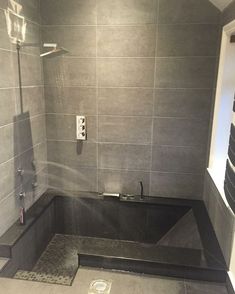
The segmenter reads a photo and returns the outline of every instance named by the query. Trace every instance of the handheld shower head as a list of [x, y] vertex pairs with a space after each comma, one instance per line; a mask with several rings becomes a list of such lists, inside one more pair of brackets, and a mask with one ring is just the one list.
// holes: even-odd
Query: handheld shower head
[[58, 47], [57, 44], [53, 43], [44, 43], [43, 46], [45, 48], [52, 48], [51, 50], [44, 53], [40, 54], [40, 57], [46, 57], [50, 58], [59, 56], [65, 54], [69, 52], [68, 50], [62, 47]]

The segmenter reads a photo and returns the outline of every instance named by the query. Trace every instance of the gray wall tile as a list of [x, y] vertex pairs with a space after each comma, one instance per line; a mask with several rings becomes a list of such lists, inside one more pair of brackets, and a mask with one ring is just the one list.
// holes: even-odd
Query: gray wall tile
[[46, 111], [48, 113], [62, 113], [67, 114], [96, 115], [96, 88], [90, 88], [68, 87], [45, 87]]
[[108, 58], [106, 59], [102, 58], [98, 60], [98, 82], [99, 86], [104, 87], [153, 87], [154, 67], [154, 59], [150, 58], [144, 59], [146, 58], [124, 58], [126, 59], [118, 58]]
[[63, 64], [64, 74], [64, 85], [69, 86], [95, 86], [96, 84], [96, 63], [95, 59], [69, 58], [64, 58]]
[[79, 170], [70, 168], [62, 167], [64, 166], [59, 166], [56, 164], [50, 163], [48, 169], [48, 174], [49, 186], [50, 188], [59, 189], [63, 192], [64, 191], [69, 191], [73, 192], [80, 191], [97, 191], [97, 170], [92, 168], [79, 168]]
[[111, 170], [109, 169], [105, 170], [100, 169], [98, 172], [99, 184], [99, 192], [119, 193], [140, 195], [140, 186], [139, 182], [141, 181], [143, 182], [144, 190], [144, 194], [147, 195], [149, 194], [149, 173], [145, 172], [137, 171], [129, 171]]
[[98, 152], [99, 160], [99, 168], [125, 169], [132, 170], [150, 170], [151, 150], [150, 145], [142, 145], [120, 144], [104, 144], [100, 143], [99, 146], [99, 154]]
[[64, 166], [64, 168], [71, 168], [78, 169], [81, 167], [97, 167], [97, 146], [95, 143], [79, 142], [54, 141], [48, 141], [47, 147], [48, 149], [48, 161], [52, 163], [57, 163]]
[[208, 122], [203, 120], [188, 119], [168, 118], [155, 118], [154, 122], [153, 143], [161, 145], [184, 146], [196, 146], [200, 145], [207, 144], [208, 134]]
[[[23, 111], [25, 112], [29, 112], [29, 116], [33, 116], [41, 114], [45, 114], [45, 107], [44, 88], [41, 86], [37, 86], [35, 87], [30, 87], [24, 88], [22, 89], [23, 97], [22, 95], [23, 107]], [[17, 112], [19, 115], [21, 110], [20, 103], [19, 91], [17, 89], [16, 91], [16, 97], [17, 101], [16, 104], [17, 108]]]
[[13, 57], [14, 53], [7, 51], [0, 50], [0, 69], [1, 67], [0, 74], [0, 88], [13, 87], [15, 86], [15, 76], [13, 68]]
[[209, 121], [212, 106], [212, 102], [213, 90], [188, 89], [155, 89], [155, 95], [154, 112], [155, 116], [168, 117], [182, 117], [193, 118], [208, 119]]
[[13, 118], [16, 112], [15, 105], [15, 93], [14, 89], [0, 89], [0, 107], [1, 111], [0, 120], [0, 126], [2, 126], [13, 122]]
[[143, 116], [151, 116], [153, 112], [153, 89], [145, 89], [137, 88], [139, 89], [123, 88], [99, 88], [98, 91], [98, 115], [121, 115], [126, 116], [124, 115]]
[[129, 1], [121, 0], [116, 0], [112, 1], [106, 0], [100, 0], [98, 3], [97, 18], [98, 16], [98, 24], [144, 24], [155, 23], [157, 10], [157, 1], [147, 0], [142, 1], [140, 0], [127, 0]]
[[150, 143], [151, 139], [151, 134], [152, 118], [141, 118], [141, 119], [133, 117], [120, 117], [100, 116], [98, 124], [99, 142], [107, 142], [128, 143], [132, 143], [145, 144]]
[[44, 26], [42, 29], [43, 38], [43, 42], [48, 43], [56, 43], [60, 46], [65, 48], [69, 51], [67, 55], [83, 57], [96, 57], [96, 28], [93, 26]]
[[7, 7], [7, 0], [0, 0], [0, 7], [4, 9]]
[[[80, 189], [74, 182], [79, 172], [84, 173], [84, 165], [92, 166], [93, 177], [98, 171], [93, 167], [95, 160], [99, 163], [99, 189], [139, 192], [138, 177], [143, 177], [148, 192], [151, 168], [167, 172], [161, 186], [159, 191], [159, 196], [177, 197], [181, 192], [185, 198], [201, 198], [202, 175], [206, 163], [204, 151], [207, 144], [209, 119], [215, 82], [215, 71], [218, 40], [218, 27], [220, 20], [220, 12], [207, 0], [125, 0], [75, 1], [53, 0], [42, 2], [44, 42], [55, 42], [69, 50], [69, 54], [59, 58], [44, 59], [44, 84], [54, 86], [45, 88], [46, 105], [47, 117], [47, 137], [50, 144], [63, 151], [55, 152], [53, 166], [61, 162], [73, 171], [73, 183], [60, 183], [55, 179], [54, 184], [71, 189]], [[94, 145], [83, 144], [83, 153], [77, 158], [75, 152], [75, 114], [87, 115], [88, 121], [88, 142], [98, 143], [98, 159], [93, 154]], [[165, 190], [164, 183], [169, 186], [172, 179], [175, 189]], [[62, 176], [69, 180], [69, 171], [60, 171]], [[92, 187], [85, 183], [85, 189], [97, 188], [96, 180]], [[61, 141], [73, 141], [61, 143], [63, 147], [50, 140]], [[183, 173], [196, 173], [194, 181], [191, 174]], [[166, 145], [170, 146], [151, 146], [151, 144]], [[140, 173], [135, 170], [145, 170]]]
[[172, 0], [159, 0], [159, 8], [160, 12], [159, 17], [159, 23], [215, 23], [219, 23], [220, 19], [220, 12], [213, 4], [208, 1], [202, 0], [176, 0], [178, 1]]
[[[76, 139], [76, 130], [75, 126], [76, 122], [76, 118], [75, 115], [58, 115], [48, 114], [46, 117], [47, 135], [47, 139], [54, 140], [64, 140], [75, 141]], [[87, 132], [88, 136], [87, 137], [88, 141], [92, 141], [92, 142], [96, 141], [97, 136], [96, 127], [97, 126], [96, 121], [96, 117], [92, 116], [88, 116], [87, 119]]]
[[156, 88], [213, 88], [214, 84], [215, 72], [215, 58], [211, 57], [189, 57], [187, 58], [157, 58], [156, 65]]
[[51, 0], [49, 1], [41, 1], [41, 9], [42, 23], [48, 25], [52, 24], [53, 25], [59, 25], [63, 24], [70, 25], [74, 25], [95, 24], [96, 22], [96, 0], [85, 0], [87, 1], [79, 0], [70, 0], [69, 2], [65, 0]]
[[156, 32], [155, 25], [149, 25], [147, 26], [98, 26], [98, 42], [97, 44], [98, 56], [103, 57], [155, 57]]
[[198, 24], [183, 24], [179, 25], [160, 25], [158, 28], [158, 39], [157, 56], [161, 57], [168, 56], [216, 56], [217, 50], [217, 46], [211, 46], [211, 44], [215, 44], [218, 42], [219, 34], [220, 30], [218, 25]]
[[164, 146], [153, 146], [152, 165], [152, 171], [173, 172], [194, 173], [198, 173], [203, 174], [205, 169], [206, 153], [205, 147], [186, 147]]
[[14, 136], [13, 125], [9, 125], [0, 128], [0, 142], [3, 142], [1, 143], [0, 154], [0, 163], [4, 162], [14, 157]]
[[151, 196], [157, 196], [175, 198], [186, 198], [190, 199], [201, 198], [202, 196], [203, 180], [203, 176], [190, 174], [165, 173], [157, 172], [151, 172]]

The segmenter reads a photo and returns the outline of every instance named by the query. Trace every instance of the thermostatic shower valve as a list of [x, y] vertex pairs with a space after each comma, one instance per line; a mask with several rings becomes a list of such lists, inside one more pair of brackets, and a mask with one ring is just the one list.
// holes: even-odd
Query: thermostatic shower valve
[[87, 134], [86, 121], [86, 117], [84, 116], [76, 116], [76, 136], [77, 140], [87, 140]]

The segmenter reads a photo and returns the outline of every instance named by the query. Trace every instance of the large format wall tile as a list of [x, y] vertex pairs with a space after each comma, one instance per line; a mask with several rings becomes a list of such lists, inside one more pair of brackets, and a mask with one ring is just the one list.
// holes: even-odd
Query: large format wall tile
[[70, 168], [79, 169], [79, 167], [97, 167], [97, 147], [95, 143], [79, 142], [54, 141], [49, 141], [47, 146], [48, 150], [48, 161], [51, 162], [57, 163], [64, 166], [66, 168]]
[[155, 92], [154, 115], [162, 117], [177, 117], [194, 118], [205, 119], [209, 120], [210, 116], [213, 91], [212, 90], [194, 89], [156, 89]]
[[1, 144], [0, 153], [0, 163], [4, 162], [14, 157], [15, 156], [14, 147], [14, 135], [13, 126], [11, 123], [10, 125], [2, 127], [0, 127], [0, 140]]
[[84, 87], [86, 88], [76, 87], [45, 87], [46, 109], [46, 113], [56, 113], [84, 115], [96, 115], [96, 88], [90, 88]]
[[[18, 0], [18, 3], [22, 5], [22, 9], [21, 14], [26, 17], [26, 18], [38, 23], [40, 23], [40, 1], [38, 0]], [[41, 2], [43, 2], [42, 0]]]
[[202, 193], [203, 181], [203, 176], [200, 175], [188, 174], [164, 173], [160, 172], [151, 172], [151, 195], [154, 196], [182, 198], [201, 198]]
[[63, 0], [52, 0], [48, 1], [41, 1], [41, 9], [42, 23], [49, 25], [73, 25], [96, 24], [96, 0], [69, 0], [71, 1]]
[[156, 32], [155, 25], [149, 25], [147, 26], [102, 26], [98, 27], [98, 42], [97, 44], [98, 56], [103, 57], [154, 57], [155, 55]]
[[156, 65], [156, 87], [159, 88], [213, 88], [214, 84], [215, 72], [215, 58], [199, 57], [190, 57], [186, 58], [157, 58]]
[[155, 118], [154, 122], [153, 143], [161, 145], [184, 146], [191, 146], [206, 145], [208, 138], [208, 122], [203, 120], [188, 119], [168, 118]]
[[69, 86], [95, 86], [96, 84], [96, 63], [95, 59], [69, 58], [64, 58], [63, 64], [64, 78], [64, 85]]
[[115, 0], [111, 1], [107, 0], [99, 0], [98, 3], [98, 10], [97, 14], [98, 20], [98, 24], [148, 24], [155, 23], [156, 19], [157, 9], [157, 0]]
[[125, 169], [130, 170], [149, 170], [150, 166], [151, 152], [150, 145], [142, 145], [120, 144], [104, 144], [100, 143], [99, 146], [99, 154], [98, 152], [99, 160], [99, 168]]
[[161, 57], [168, 56], [216, 56], [217, 50], [217, 46], [211, 46], [211, 44], [215, 44], [218, 42], [219, 32], [219, 26], [217, 25], [200, 24], [195, 25], [185, 24], [179, 25], [160, 25], [158, 28], [158, 39], [157, 56]]
[[127, 115], [136, 116], [151, 116], [153, 113], [153, 89], [129, 88], [99, 88], [98, 91], [98, 115], [118, 115], [129, 116]]
[[152, 171], [174, 172], [197, 173], [203, 174], [205, 169], [206, 152], [205, 147], [185, 147], [165, 146], [161, 146], [153, 145]]
[[42, 30], [43, 38], [43, 42], [48, 43], [56, 43], [60, 46], [67, 49], [69, 51], [66, 55], [76, 56], [81, 57], [96, 57], [96, 28], [93, 26], [44, 26]]
[[176, 0], [178, 1], [172, 0], [159, 0], [159, 11], [160, 9], [159, 18], [159, 23], [175, 24], [176, 23], [220, 23], [220, 12], [213, 4], [206, 0]]
[[[54, 172], [59, 177], [52, 183], [63, 189], [100, 189], [98, 191], [140, 193], [139, 181], [143, 180], [147, 196], [151, 187], [153, 196], [197, 198], [202, 197], [202, 177], [206, 164], [206, 149], [208, 138], [208, 128], [214, 92], [219, 35], [220, 12], [207, 0], [98, 0], [79, 1], [51, 0], [42, 2], [43, 42], [55, 42], [69, 50], [68, 54], [58, 58], [44, 59], [44, 74], [47, 120], [47, 139]], [[81, 144], [83, 153], [76, 155], [75, 115], [87, 115], [87, 128], [88, 142]], [[88, 174], [90, 169], [92, 184], [83, 181], [83, 175]], [[81, 187], [74, 182], [81, 179]], [[60, 168], [56, 164], [62, 165], [65, 169]]]
[[58, 166], [58, 164], [49, 163], [48, 168], [48, 179], [50, 188], [58, 189], [63, 192], [64, 191], [69, 191], [73, 192], [80, 191], [97, 191], [97, 170], [93, 168], [83, 168], [81, 167], [78, 169], [69, 168], [64, 166]]
[[99, 86], [104, 87], [153, 87], [154, 81], [154, 59], [150, 58], [102, 58], [98, 60], [98, 82]]
[[100, 169], [98, 174], [99, 182], [99, 192], [118, 193], [131, 194], [140, 195], [140, 191], [141, 191], [139, 182], [142, 181], [143, 183], [144, 191], [144, 195], [148, 195], [149, 193], [149, 172], [135, 171], [112, 170], [110, 169], [104, 170], [106, 169]]
[[109, 142], [126, 143], [130, 143], [145, 144], [150, 143], [151, 139], [151, 133], [152, 119], [144, 117], [140, 119], [136, 117], [121, 117], [99, 116], [99, 123], [98, 127], [99, 139], [98, 137], [99, 142]]
[[15, 75], [13, 67], [13, 53], [9, 51], [6, 51], [0, 50], [0, 88], [14, 87], [15, 85]]
[[0, 126], [2, 126], [13, 122], [13, 118], [15, 114], [16, 111], [15, 106], [15, 93], [14, 89], [0, 89], [0, 107], [1, 111], [0, 120]]

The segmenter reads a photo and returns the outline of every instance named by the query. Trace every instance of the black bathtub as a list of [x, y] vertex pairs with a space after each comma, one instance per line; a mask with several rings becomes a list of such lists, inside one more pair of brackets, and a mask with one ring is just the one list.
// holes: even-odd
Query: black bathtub
[[96, 193], [81, 193], [70, 196], [49, 190], [27, 213], [27, 224], [21, 227], [17, 221], [0, 239], [0, 256], [8, 258], [6, 265], [1, 272], [1, 276], [13, 277], [18, 269], [30, 271], [33, 267], [51, 239], [56, 234], [77, 237], [78, 243], [77, 251], [78, 265], [130, 271], [149, 274], [158, 274], [184, 278], [199, 279], [222, 282], [226, 280], [226, 265], [204, 205], [202, 201], [198, 201], [179, 199], [170, 199], [146, 196], [143, 201], [140, 197], [124, 198], [101, 197]]

